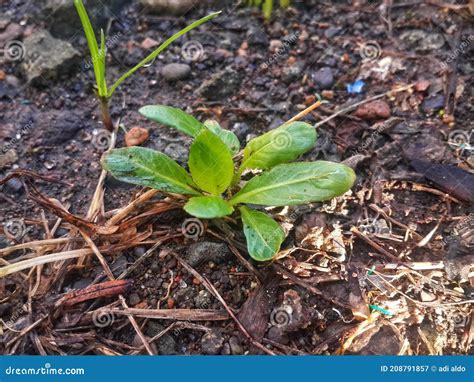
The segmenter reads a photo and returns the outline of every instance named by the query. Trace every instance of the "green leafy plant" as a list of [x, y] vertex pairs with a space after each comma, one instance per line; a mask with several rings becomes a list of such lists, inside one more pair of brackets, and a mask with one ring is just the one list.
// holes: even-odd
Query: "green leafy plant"
[[[140, 113], [151, 120], [176, 129], [192, 137], [188, 161], [189, 173], [177, 163], [164, 154], [147, 148], [135, 147], [110, 150], [102, 158], [102, 166], [119, 180], [168, 192], [184, 195], [187, 199], [184, 210], [194, 217], [205, 219], [221, 218], [233, 214], [236, 208], [240, 213], [249, 253], [254, 260], [263, 261], [272, 259], [285, 239], [285, 233], [278, 223], [265, 213], [255, 210], [249, 206], [288, 206], [328, 200], [344, 193], [351, 188], [355, 180], [355, 174], [351, 168], [341, 164], [324, 161], [289, 163], [314, 147], [317, 136], [315, 129], [307, 123], [295, 122], [285, 124], [249, 141], [242, 154], [238, 140], [233, 132], [221, 128], [216, 121], [201, 122], [179, 109], [161, 105], [151, 105], [140, 108]], [[240, 179], [244, 170], [262, 170], [263, 172], [247, 181]]]
[[[263, 13], [264, 13], [265, 19], [269, 20], [271, 17], [273, 10], [273, 0], [247, 0], [247, 5], [250, 6], [254, 6], [262, 9]], [[280, 0], [280, 7], [284, 8], [288, 8], [290, 4], [290, 0]]]
[[130, 69], [120, 77], [108, 88], [106, 77], [106, 54], [105, 37], [102, 29], [100, 33], [100, 45], [98, 44], [95, 33], [91, 24], [89, 17], [82, 0], [73, 0], [82, 24], [90, 52], [96, 83], [96, 90], [98, 99], [100, 103], [103, 123], [106, 128], [112, 132], [113, 126], [109, 110], [109, 101], [116, 89], [129, 77], [138, 70], [151, 62], [164, 50], [172, 43], [186, 33], [217, 16], [220, 12], [213, 13], [198, 20], [184, 28], [169, 38], [165, 41], [149, 55]]

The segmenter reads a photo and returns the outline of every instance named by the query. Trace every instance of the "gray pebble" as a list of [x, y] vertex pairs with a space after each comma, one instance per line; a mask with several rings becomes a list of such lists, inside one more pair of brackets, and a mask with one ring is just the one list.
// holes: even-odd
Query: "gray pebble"
[[166, 65], [162, 68], [161, 73], [164, 78], [169, 81], [177, 81], [186, 79], [190, 76], [191, 72], [191, 67], [186, 64], [176, 63], [172, 63]]

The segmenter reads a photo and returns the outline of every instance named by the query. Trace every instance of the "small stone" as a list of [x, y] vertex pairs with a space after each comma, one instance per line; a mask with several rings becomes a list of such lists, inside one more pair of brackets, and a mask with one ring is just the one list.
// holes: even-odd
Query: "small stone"
[[20, 80], [16, 77], [12, 75], [6, 75], [6, 80], [5, 78], [6, 83], [10, 85], [15, 88], [19, 87], [20, 85]]
[[3, 153], [3, 149], [0, 153], [0, 168], [2, 168], [7, 165], [14, 163], [18, 160], [18, 156], [17, 152], [13, 149], [11, 149]]
[[333, 99], [334, 97], [334, 92], [330, 90], [323, 90], [321, 93], [322, 97], [326, 98], [327, 99]]
[[[136, 334], [133, 339], [132, 342], [132, 346], [139, 348], [143, 347], [143, 343], [139, 335], [137, 334]], [[149, 337], [145, 337], [145, 338], [150, 344], [150, 346], [154, 353], [156, 354], [158, 353], [158, 349], [155, 343], [150, 343], [151, 338]], [[146, 349], [141, 350], [141, 354], [148, 354]]]
[[130, 147], [133, 146], [138, 146], [145, 142], [148, 138], [149, 134], [147, 129], [141, 127], [135, 126], [130, 129], [125, 135], [125, 140], [126, 146]]
[[333, 72], [332, 74], [332, 69], [328, 67], [324, 67], [312, 75], [312, 78], [317, 85], [322, 89], [330, 89], [334, 82]]
[[210, 100], [221, 100], [226, 97], [230, 96], [236, 92], [240, 87], [241, 82], [243, 78], [242, 73], [237, 72], [233, 69], [227, 68], [211, 76], [211, 78], [205, 81], [197, 90], [198, 94]]
[[174, 299], [170, 297], [170, 298], [167, 299], [167, 305], [168, 309], [173, 309], [175, 305], [175, 301]]
[[270, 51], [275, 51], [282, 47], [283, 45], [283, 41], [274, 39], [270, 41]]
[[211, 305], [212, 299], [211, 293], [206, 290], [201, 290], [194, 299], [194, 303], [196, 308], [201, 309], [209, 309]]
[[6, 182], [5, 187], [13, 192], [18, 192], [22, 189], [23, 185], [22, 182], [15, 178], [13, 178]]
[[228, 343], [225, 343], [223, 346], [222, 350], [220, 354], [223, 355], [231, 355], [231, 351], [230, 346]]
[[[178, 354], [177, 349], [177, 344], [175, 340], [172, 335], [167, 333], [165, 334], [158, 340], [156, 345], [158, 349], [159, 354], [166, 355], [173, 355]], [[160, 333], [164, 330], [164, 327], [155, 320], [150, 320], [147, 325], [144, 331], [146, 336], [152, 338], [156, 335]]]
[[189, 11], [197, 4], [198, 0], [139, 0], [139, 3], [149, 12], [153, 14], [157, 14], [161, 15], [165, 14], [170, 15], [180, 15], [184, 14]]
[[49, 161], [45, 161], [43, 164], [46, 169], [51, 170], [55, 168], [56, 164], [53, 162]]
[[189, 77], [191, 73], [191, 67], [186, 64], [176, 63], [172, 63], [166, 65], [162, 68], [161, 73], [164, 78], [169, 81], [176, 81], [183, 80]]
[[55, 79], [61, 74], [66, 73], [72, 69], [75, 61], [80, 55], [78, 51], [68, 42], [53, 38], [48, 31], [39, 29], [33, 34], [25, 38], [24, 43], [24, 51], [25, 57], [22, 63], [22, 69], [28, 81], [34, 84], [47, 84], [49, 80]]
[[281, 77], [282, 81], [286, 84], [290, 84], [296, 80], [301, 76], [302, 70], [302, 66], [298, 65], [292, 65], [283, 68]]
[[342, 28], [335, 27], [331, 27], [327, 29], [326, 29], [324, 33], [324, 37], [328, 38], [328, 39], [333, 37], [337, 34], [338, 34], [341, 29]]
[[207, 333], [202, 337], [201, 342], [201, 350], [203, 354], [211, 355], [215, 355], [219, 354], [224, 344], [224, 338], [219, 331], [214, 330]]
[[144, 49], [151, 49], [158, 46], [159, 44], [159, 42], [151, 38], [147, 37], [141, 44], [141, 47]]
[[424, 92], [430, 87], [431, 83], [431, 81], [427, 80], [421, 80], [417, 82], [414, 87], [417, 92]]
[[391, 113], [389, 105], [384, 101], [380, 100], [376, 100], [360, 106], [353, 114], [355, 116], [362, 119], [367, 120], [371, 120], [384, 119], [389, 118]]
[[[39, 13], [36, 25], [41, 22], [46, 25], [52, 35], [59, 38], [68, 39], [74, 36], [82, 35], [83, 31], [80, 19], [77, 15], [77, 11], [74, 5], [74, 1], [64, 0], [43, 0], [35, 2], [35, 6], [41, 7], [41, 12]], [[105, 26], [110, 18], [120, 14], [121, 10], [128, 0], [89, 0], [84, 1], [87, 12], [91, 20], [91, 24], [96, 27]], [[109, 41], [113, 39], [113, 36], [120, 36], [115, 34], [106, 40]], [[30, 1], [30, 6], [34, 3]]]
[[247, 38], [249, 45], [260, 45], [264, 46], [268, 45], [268, 37], [266, 33], [261, 29], [263, 28], [258, 28], [250, 27], [247, 33]]
[[59, 111], [51, 110], [40, 114], [36, 119], [39, 121], [34, 124], [34, 129], [30, 129], [34, 139], [39, 139], [44, 146], [55, 146], [63, 144], [74, 138], [78, 131], [82, 129], [84, 125], [82, 118], [77, 114], [70, 110]]
[[426, 98], [421, 105], [421, 109], [426, 113], [429, 113], [440, 110], [444, 107], [445, 99], [444, 95], [440, 94], [436, 95]]
[[5, 30], [4, 31], [0, 33], [0, 44], [3, 46], [8, 43], [15, 40], [19, 39], [23, 33], [23, 28], [19, 25], [15, 23], [9, 23]]
[[132, 306], [134, 306], [138, 304], [141, 300], [138, 294], [134, 293], [129, 296], [129, 304]]
[[239, 355], [243, 354], [243, 350], [240, 344], [240, 342], [237, 337], [232, 337], [229, 339], [229, 343], [231, 354], [235, 355]]
[[230, 254], [229, 249], [227, 245], [223, 243], [219, 243], [207, 242], [204, 241], [195, 243], [188, 247], [187, 255], [188, 257], [188, 262], [193, 268], [205, 262], [210, 262], [221, 263], [225, 261], [229, 258]]
[[6, 73], [2, 70], [0, 70], [0, 81], [2, 81], [6, 79]]

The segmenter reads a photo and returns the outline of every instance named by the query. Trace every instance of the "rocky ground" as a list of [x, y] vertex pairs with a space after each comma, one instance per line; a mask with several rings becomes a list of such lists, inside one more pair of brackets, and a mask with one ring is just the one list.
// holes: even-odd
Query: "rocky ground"
[[[1, 351], [8, 354], [462, 354], [472, 353], [474, 292], [472, 210], [474, 184], [472, 151], [474, 11], [466, 2], [294, 1], [288, 10], [275, 9], [271, 20], [265, 21], [258, 10], [240, 6], [234, 1], [195, 2], [191, 1], [127, 0], [86, 2], [95, 25], [103, 27], [107, 34], [109, 83], [150, 53], [160, 42], [194, 20], [221, 8], [223, 14], [185, 36], [121, 86], [113, 97], [111, 110], [114, 121], [121, 121], [116, 147], [125, 146], [125, 134], [135, 127], [145, 128], [149, 136], [142, 146], [158, 149], [185, 165], [190, 141], [181, 135], [144, 119], [136, 110], [146, 104], [166, 104], [182, 108], [201, 119], [214, 118], [237, 135], [243, 145], [254, 136], [278, 126], [315, 102], [318, 95], [329, 102], [303, 118], [318, 128], [318, 146], [302, 159], [342, 161], [354, 167], [358, 178], [353, 190], [332, 202], [271, 211], [290, 232], [278, 260], [270, 264], [250, 263], [238, 225], [229, 232], [211, 222], [200, 222], [196, 235], [183, 235], [183, 224], [188, 218], [180, 209], [157, 213], [134, 233], [152, 232], [140, 245], [107, 253], [106, 259], [114, 275], [126, 280], [116, 292], [66, 306], [56, 303], [68, 293], [83, 293], [107, 280], [97, 258], [50, 263], [6, 276], [0, 282]], [[86, 217], [101, 173], [100, 158], [111, 140], [103, 128], [94, 94], [91, 62], [79, 20], [71, 3], [53, 0], [34, 1], [6, 0], [0, 5], [0, 179], [20, 168], [66, 183], [34, 182], [43, 196], [55, 199], [74, 216]], [[83, 238], [53, 212], [31, 198], [31, 184], [15, 177], [0, 187], [1, 266], [60, 251], [84, 248]], [[108, 216], [146, 191], [106, 178], [103, 216]], [[64, 238], [66, 246], [11, 246], [54, 238]]]

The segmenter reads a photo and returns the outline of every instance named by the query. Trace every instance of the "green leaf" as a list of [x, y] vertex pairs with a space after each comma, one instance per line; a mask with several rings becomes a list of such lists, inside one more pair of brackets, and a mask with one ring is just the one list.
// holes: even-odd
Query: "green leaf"
[[246, 169], [269, 169], [279, 164], [289, 162], [297, 158], [304, 153], [314, 147], [316, 139], [316, 131], [311, 125], [301, 122], [293, 122], [279, 127], [251, 140], [245, 148], [243, 160], [239, 170], [239, 175]]
[[142, 115], [151, 120], [176, 129], [192, 137], [196, 137], [203, 128], [203, 124], [191, 115], [185, 112], [180, 109], [169, 106], [161, 105], [148, 105], [139, 109], [139, 111]]
[[273, 7], [273, 0], [265, 0], [264, 5], [263, 3], [262, 9], [264, 13], [265, 18], [268, 20], [271, 18]]
[[153, 61], [156, 57], [172, 43], [179, 38], [188, 32], [206, 22], [212, 19], [221, 13], [220, 10], [219, 12], [215, 12], [198, 20], [184, 28], [178, 32], [161, 44], [158, 48], [132, 68], [121, 76], [111, 87], [106, 96], [110, 98], [118, 86], [130, 76], [135, 72], [141, 68], [148, 63]]
[[153, 188], [168, 192], [193, 195], [201, 195], [198, 191], [194, 189], [195, 185], [186, 170], [166, 155], [157, 151], [140, 147], [125, 148], [115, 149], [105, 153], [101, 161], [103, 168], [108, 171], [116, 178], [125, 182]]
[[203, 125], [209, 130], [220, 138], [224, 142], [231, 152], [233, 156], [239, 152], [240, 148], [240, 143], [236, 135], [231, 131], [222, 128], [217, 121], [213, 120], [206, 120]]
[[203, 129], [195, 139], [190, 148], [190, 152], [188, 164], [192, 176], [195, 183], [203, 190], [215, 195], [219, 195], [229, 187], [232, 180], [234, 167], [231, 154], [228, 148], [221, 140], [221, 139], [207, 129]]
[[100, 97], [107, 97], [107, 90], [105, 78], [105, 64], [102, 65], [102, 61], [100, 57], [99, 50], [95, 34], [88, 15], [83, 3], [82, 0], [74, 0], [74, 4], [81, 21], [88, 45], [95, 76], [98, 89], [97, 90]]
[[297, 205], [312, 202], [328, 200], [332, 198], [343, 194], [351, 188], [355, 180], [355, 173], [350, 167], [341, 164], [323, 161], [282, 164], [252, 179], [230, 200], [229, 204], [246, 203], [269, 206], [278, 206]]
[[184, 210], [191, 215], [199, 218], [208, 219], [217, 218], [229, 215], [234, 211], [233, 207], [228, 204], [225, 200], [220, 197], [212, 196], [202, 196], [200, 197], [193, 197], [184, 205]]
[[246, 237], [248, 251], [251, 257], [258, 261], [264, 261], [271, 260], [278, 251], [285, 238], [285, 233], [278, 223], [264, 213], [256, 211], [244, 206], [243, 205], [240, 209], [242, 219], [244, 227], [244, 233]]

